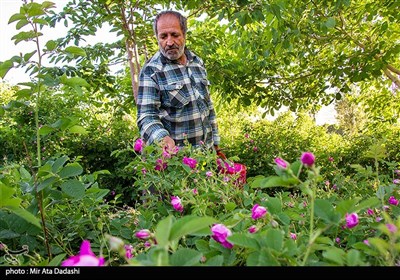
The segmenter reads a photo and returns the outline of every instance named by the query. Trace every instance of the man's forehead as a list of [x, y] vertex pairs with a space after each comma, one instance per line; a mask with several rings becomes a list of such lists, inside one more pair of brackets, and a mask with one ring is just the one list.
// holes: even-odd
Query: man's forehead
[[178, 30], [181, 31], [181, 28], [179, 20], [174, 16], [172, 15], [164, 15], [158, 20], [157, 25], [158, 33], [163, 32], [163, 33], [176, 32], [178, 28]]

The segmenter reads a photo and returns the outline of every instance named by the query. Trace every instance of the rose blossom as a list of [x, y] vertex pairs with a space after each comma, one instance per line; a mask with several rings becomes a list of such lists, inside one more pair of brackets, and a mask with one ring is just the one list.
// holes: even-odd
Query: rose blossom
[[81, 244], [80, 251], [79, 255], [69, 257], [68, 259], [63, 261], [60, 266], [104, 266], [105, 261], [103, 257], [101, 257], [97, 258], [93, 252], [92, 253], [90, 241], [86, 240], [82, 240], [84, 241]]
[[252, 226], [248, 228], [248, 232], [251, 233], [255, 233], [257, 231], [257, 227], [254, 225], [252, 225]]
[[358, 220], [358, 215], [355, 213], [347, 214], [346, 212], [346, 218], [345, 216], [346, 222], [346, 224], [347, 228], [352, 228], [358, 225], [359, 221]]
[[386, 226], [391, 233], [395, 233], [397, 231], [397, 227], [393, 224], [388, 223], [387, 225], [386, 223]]
[[187, 157], [185, 156], [182, 161], [183, 163], [184, 164], [188, 166], [192, 169], [196, 168], [197, 162], [197, 160], [193, 158]]
[[140, 138], [138, 138], [135, 142], [134, 146], [134, 150], [139, 153], [141, 153], [142, 152], [144, 143], [142, 139]]
[[183, 208], [184, 210], [182, 203], [181, 204], [181, 199], [177, 196], [171, 196], [171, 203], [174, 209], [178, 211], [179, 212], [183, 212]]
[[389, 204], [397, 206], [399, 203], [399, 201], [393, 196], [391, 196], [388, 201], [389, 203]]
[[135, 236], [140, 239], [147, 239], [151, 236], [151, 232], [147, 229], [142, 229], [135, 233]]
[[233, 246], [234, 245], [227, 241], [227, 237], [231, 236], [233, 234], [232, 233], [225, 225], [221, 224], [214, 224], [211, 229], [212, 233], [212, 238], [226, 248], [231, 249]]
[[257, 204], [255, 204], [252, 209], [252, 213], [251, 217], [255, 220], [261, 218], [265, 216], [267, 212], [267, 209], [264, 207]]
[[279, 157], [278, 157], [274, 159], [274, 161], [277, 165], [279, 167], [283, 169], [286, 169], [288, 166], [287, 162], [281, 158]]
[[307, 166], [312, 166], [315, 162], [315, 157], [313, 153], [309, 152], [306, 152], [302, 153], [302, 154], [300, 159], [303, 164]]

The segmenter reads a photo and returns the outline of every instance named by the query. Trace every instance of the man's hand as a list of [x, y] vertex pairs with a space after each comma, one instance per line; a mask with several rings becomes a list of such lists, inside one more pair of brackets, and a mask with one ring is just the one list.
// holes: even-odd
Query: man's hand
[[165, 147], [168, 152], [171, 152], [175, 150], [175, 141], [169, 136], [167, 136], [163, 138], [160, 143], [161, 143], [161, 144], [163, 148]]
[[222, 159], [225, 160], [228, 158], [226, 156], [219, 147], [218, 145], [214, 145], [214, 147], [216, 151], [217, 156]]

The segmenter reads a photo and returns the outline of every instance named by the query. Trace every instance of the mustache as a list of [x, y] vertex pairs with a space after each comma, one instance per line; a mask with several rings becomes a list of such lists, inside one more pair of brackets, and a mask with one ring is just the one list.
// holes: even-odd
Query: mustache
[[179, 49], [179, 46], [175, 45], [169, 47], [167, 46], [165, 49], [165, 51], [176, 49], [180, 50]]

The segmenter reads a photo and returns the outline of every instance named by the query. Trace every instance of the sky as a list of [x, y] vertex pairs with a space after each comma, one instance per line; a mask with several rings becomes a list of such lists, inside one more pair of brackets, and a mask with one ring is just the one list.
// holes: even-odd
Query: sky
[[[34, 49], [33, 43], [20, 42], [16, 46], [11, 38], [22, 30], [16, 30], [16, 21], [8, 25], [8, 21], [12, 15], [19, 12], [19, 9], [22, 4], [22, 0], [0, 0], [0, 61], [5, 61], [15, 55], [19, 55], [20, 52], [25, 53]], [[334, 123], [336, 114], [333, 105], [323, 108], [316, 116], [317, 124]], [[20, 82], [25, 82], [29, 81], [29, 76], [25, 73], [23, 69], [11, 69], [5, 77], [5, 81], [11, 84], [16, 84]], [[43, 44], [49, 40], [59, 38], [64, 34], [66, 34], [66, 29], [63, 24], [58, 24], [53, 32], [49, 32], [43, 31], [43, 38], [40, 40]], [[111, 42], [115, 40], [115, 38], [107, 37], [108, 33], [107, 30], [101, 30], [95, 38], [91, 38], [90, 43], [94, 44], [98, 42]], [[52, 0], [56, 5], [56, 11], [60, 11], [70, 0]], [[44, 1], [35, 1], [41, 3]]]
[[[19, 8], [24, 3], [20, 0], [0, 0], [0, 61], [4, 61], [9, 59], [15, 55], [19, 55], [20, 52], [24, 53], [28, 52], [24, 50], [33, 50], [34, 48], [33, 43], [20, 42], [19, 44], [15, 45], [13, 40], [10, 39], [24, 29], [18, 30], [15, 28], [16, 22], [9, 24], [7, 23], [12, 15], [19, 12]], [[5, 81], [11, 84], [15, 84], [19, 82], [24, 82], [29, 81], [29, 76], [25, 74], [23, 69], [11, 69], [5, 77]], [[56, 7], [63, 5], [69, 1], [67, 0], [56, 0]], [[49, 37], [46, 41], [51, 39]]]
[[[36, 48], [33, 42], [20, 42], [16, 46], [11, 38], [21, 31], [27, 31], [23, 29], [17, 30], [16, 27], [16, 22], [8, 24], [9, 19], [13, 14], [18, 13], [20, 8], [23, 3], [22, 0], [0, 0], [0, 61], [4, 61], [7, 60], [21, 52], [24, 54], [35, 50]], [[51, 29], [49, 28], [41, 30], [43, 36], [39, 39], [41, 43], [41, 48], [43, 48], [46, 42], [52, 39], [57, 39], [67, 34], [67, 28], [62, 23], [58, 23], [55, 28]], [[14, 85], [21, 82], [25, 82], [29, 81], [29, 75], [25, 73], [25, 69], [16, 69], [12, 68], [6, 75], [4, 79], [7, 82]], [[112, 36], [108, 36], [109, 33], [106, 24], [101, 30], [97, 32], [96, 36], [90, 36], [88, 42], [93, 45], [99, 42], [115, 42], [115, 32]], [[49, 0], [56, 4], [55, 12], [61, 11], [66, 4], [72, 0]], [[44, 2], [36, 0], [37, 4]], [[44, 64], [47, 62], [44, 58]]]

